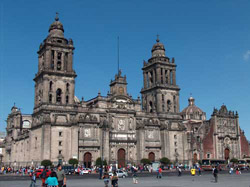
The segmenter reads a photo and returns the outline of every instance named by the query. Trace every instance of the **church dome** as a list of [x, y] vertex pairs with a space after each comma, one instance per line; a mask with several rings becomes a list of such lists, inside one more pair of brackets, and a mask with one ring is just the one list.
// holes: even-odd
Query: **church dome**
[[157, 43], [153, 45], [151, 52], [152, 52], [152, 57], [165, 57], [165, 48], [163, 44], [159, 42], [161, 41], [159, 39], [158, 37], [156, 41]]
[[205, 113], [198, 107], [194, 104], [195, 99], [192, 97], [191, 96], [188, 100], [189, 104], [189, 106], [182, 110], [181, 114], [183, 117], [183, 119], [187, 119], [200, 120], [205, 120], [206, 116], [205, 118]]
[[63, 25], [59, 20], [58, 16], [57, 14], [55, 20], [50, 26], [49, 31], [49, 35], [52, 37], [64, 37], [64, 33], [63, 35], [64, 31]]

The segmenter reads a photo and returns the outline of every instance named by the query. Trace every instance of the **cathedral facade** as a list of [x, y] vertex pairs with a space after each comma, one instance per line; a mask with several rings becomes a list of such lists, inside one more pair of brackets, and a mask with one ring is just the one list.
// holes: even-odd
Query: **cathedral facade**
[[189, 98], [189, 104], [183, 111], [179, 111], [179, 95], [180, 89], [176, 82], [176, 67], [175, 60], [166, 56], [164, 45], [157, 39], [151, 50], [153, 56], [143, 63], [143, 87], [141, 91], [141, 97], [134, 99], [128, 94], [126, 77], [120, 70], [110, 82], [110, 90], [106, 97], [99, 94], [89, 101], [79, 100], [75, 95], [75, 79], [77, 75], [73, 67], [73, 59], [74, 47], [73, 40], [64, 38], [64, 27], [57, 16], [55, 21], [51, 24], [48, 35], [41, 44], [38, 51], [38, 70], [34, 79], [35, 85], [34, 109], [32, 115], [25, 115], [14, 105], [7, 119], [6, 137], [4, 142], [5, 148], [3, 162], [7, 165], [22, 166], [39, 165], [42, 160], [48, 159], [55, 163], [67, 163], [70, 158], [75, 158], [87, 167], [94, 165], [97, 158], [101, 157], [109, 163], [125, 166], [127, 164], [138, 164], [142, 158], [147, 158], [151, 161], [158, 161], [165, 156], [173, 162], [192, 164], [204, 158], [224, 159], [237, 158], [242, 158], [249, 155], [249, 145], [243, 131], [240, 129], [237, 112], [228, 111], [224, 104], [219, 110], [215, 109], [210, 120], [206, 120], [206, 114], [195, 105], [194, 98]]

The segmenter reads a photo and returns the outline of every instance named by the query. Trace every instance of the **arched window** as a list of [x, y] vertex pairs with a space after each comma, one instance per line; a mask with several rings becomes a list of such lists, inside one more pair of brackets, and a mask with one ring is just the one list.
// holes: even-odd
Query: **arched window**
[[58, 53], [57, 56], [57, 70], [61, 70], [62, 66], [61, 65], [61, 59], [62, 53]]
[[61, 70], [61, 61], [58, 61], [57, 64], [57, 70]]
[[49, 94], [49, 103], [52, 103], [52, 94]]
[[68, 104], [69, 100], [69, 96], [67, 94], [66, 99], [66, 104]]
[[59, 103], [61, 102], [61, 97], [62, 93], [61, 89], [57, 89], [56, 94], [56, 102], [60, 102]]
[[52, 91], [53, 83], [54, 82], [50, 81], [49, 86], [49, 91]]
[[148, 102], [150, 103], [150, 107], [149, 112], [152, 113], [153, 111], [153, 105], [152, 101]]
[[69, 92], [69, 90], [70, 84], [68, 82], [66, 85], [66, 91]]

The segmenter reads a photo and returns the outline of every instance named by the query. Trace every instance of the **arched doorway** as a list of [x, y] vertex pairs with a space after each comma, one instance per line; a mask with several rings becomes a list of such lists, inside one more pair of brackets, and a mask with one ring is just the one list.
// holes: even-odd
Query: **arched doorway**
[[194, 153], [193, 158], [194, 164], [198, 163], [197, 162], [197, 153]]
[[226, 161], [227, 160], [229, 159], [230, 151], [227, 147], [224, 151], [224, 155]]
[[120, 168], [121, 167], [125, 167], [125, 150], [123, 149], [119, 149], [118, 152], [118, 167]]
[[91, 167], [92, 155], [92, 154], [88, 152], [84, 154], [84, 165], [86, 168], [90, 168]]
[[148, 159], [152, 162], [156, 161], [155, 160], [155, 154], [152, 152], [150, 152], [148, 156]]

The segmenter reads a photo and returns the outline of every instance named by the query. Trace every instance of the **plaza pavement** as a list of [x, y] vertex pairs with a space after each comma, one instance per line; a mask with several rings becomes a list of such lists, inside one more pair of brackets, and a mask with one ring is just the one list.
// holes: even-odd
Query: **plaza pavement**
[[[241, 187], [250, 187], [250, 173], [244, 173], [240, 175], [219, 174], [218, 183], [213, 183], [214, 179], [212, 175], [208, 175], [196, 176], [193, 177], [189, 175], [185, 175], [180, 177], [174, 176], [165, 176], [161, 179], [156, 179], [155, 175], [151, 177], [138, 177], [139, 183], [134, 185], [132, 182], [132, 178], [119, 179], [119, 187], [212, 187]], [[103, 187], [104, 185], [103, 180], [96, 179], [92, 178], [75, 178], [67, 180], [67, 187]], [[0, 187], [29, 187], [30, 181], [28, 180], [17, 180], [1, 181], [0, 177]], [[41, 180], [38, 180], [36, 186], [39, 187], [41, 186]]]

